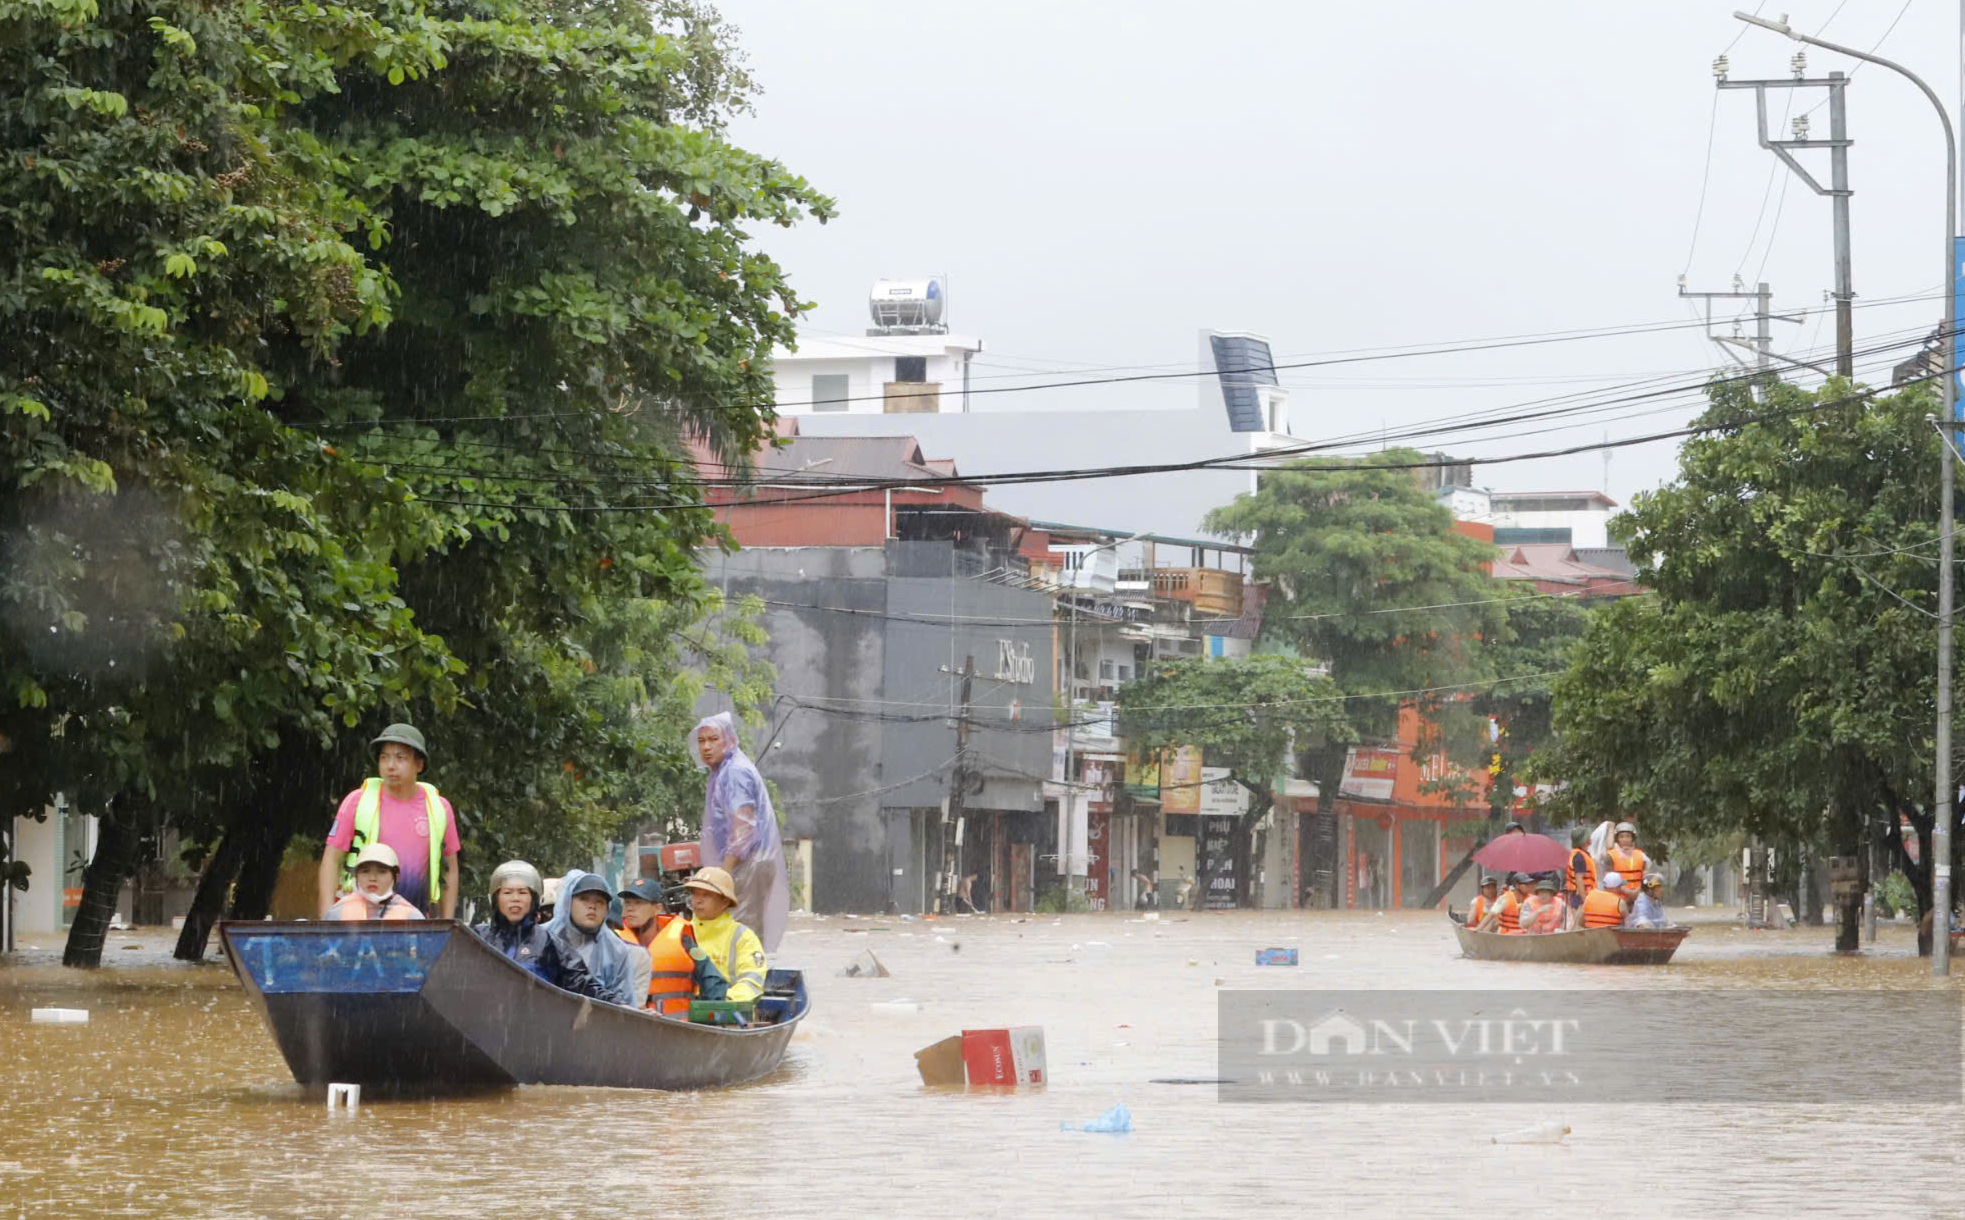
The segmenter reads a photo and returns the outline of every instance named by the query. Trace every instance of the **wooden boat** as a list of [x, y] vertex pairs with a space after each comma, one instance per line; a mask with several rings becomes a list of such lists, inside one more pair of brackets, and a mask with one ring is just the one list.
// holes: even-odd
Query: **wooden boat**
[[1691, 930], [1687, 926], [1660, 929], [1600, 928], [1536, 935], [1473, 931], [1458, 923], [1452, 924], [1464, 956], [1482, 960], [1619, 965], [1661, 965], [1667, 963]]
[[437, 1090], [527, 1084], [690, 1090], [738, 1084], [774, 1071], [809, 1003], [801, 972], [771, 969], [757, 1013], [767, 1021], [747, 1028], [713, 1027], [588, 999], [544, 983], [454, 920], [361, 923], [225, 921], [219, 925], [229, 960], [270, 1029], [297, 1082], [308, 1085], [342, 1082]]

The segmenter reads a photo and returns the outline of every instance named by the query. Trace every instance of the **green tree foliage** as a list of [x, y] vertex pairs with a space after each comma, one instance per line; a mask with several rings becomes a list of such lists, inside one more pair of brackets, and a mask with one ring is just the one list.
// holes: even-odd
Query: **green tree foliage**
[[[1265, 611], [1264, 636], [1285, 641], [1327, 665], [1344, 702], [1344, 730], [1307, 743], [1326, 827], [1341, 779], [1348, 746], [1353, 742], [1396, 741], [1400, 702], [1413, 700], [1429, 713], [1457, 691], [1479, 691], [1495, 674], [1492, 645], [1507, 638], [1508, 618], [1494, 601], [1498, 592], [1485, 567], [1496, 555], [1493, 546], [1454, 531], [1451, 514], [1406, 471], [1373, 468], [1422, 460], [1414, 451], [1394, 449], [1366, 460], [1312, 459], [1264, 475], [1258, 491], [1208, 515], [1208, 530], [1253, 539], [1255, 575], [1275, 589]], [[1335, 867], [1332, 839], [1316, 845], [1314, 871], [1327, 874]]]
[[748, 230], [830, 213], [830, 203], [780, 166], [729, 145], [720, 124], [755, 91], [714, 9], [684, 0], [643, 7], [501, 3], [232, 6], [0, 0], [0, 163], [0, 320], [11, 340], [0, 349], [0, 662], [3, 813], [35, 812], [51, 790], [106, 818], [70, 958], [84, 963], [143, 834], [167, 823], [215, 849], [199, 898], [209, 911], [239, 872], [234, 913], [258, 914], [288, 838], [324, 825], [333, 796], [369, 770], [365, 738], [382, 720], [407, 714], [447, 742], [462, 824], [486, 844], [581, 844], [672, 801], [633, 772], [635, 750], [666, 751], [655, 771], [678, 776], [690, 670], [755, 693], [748, 615], [727, 613], [695, 574], [694, 551], [720, 538], [682, 453], [685, 440], [734, 457], [769, 435], [767, 356], [801, 306]]
[[1125, 738], [1145, 756], [1185, 745], [1200, 748], [1205, 766], [1228, 768], [1230, 779], [1247, 789], [1252, 800], [1235, 837], [1238, 901], [1246, 901], [1252, 872], [1248, 866], [1250, 836], [1274, 804], [1274, 780], [1286, 770], [1292, 744], [1347, 736], [1352, 730], [1343, 710], [1343, 697], [1333, 682], [1299, 658], [1265, 652], [1238, 659], [1186, 659], [1162, 663], [1145, 676], [1122, 687], [1118, 704]]
[[1933, 721], [1936, 478], [1941, 444], [1923, 417], [1936, 405], [1928, 386], [1878, 398], [1833, 383], [1815, 395], [1780, 384], [1759, 407], [1738, 387], [1716, 387], [1706, 422], [1746, 421], [1685, 443], [1677, 481], [1641, 497], [1619, 524], [1656, 597], [1629, 599], [1598, 611], [1556, 694], [1558, 740], [1548, 767], [1567, 782], [1562, 805], [1581, 819], [1637, 815], [1649, 839], [1713, 838], [1736, 832], [1854, 855], [1865, 825], [1875, 828], [1925, 906], [1930, 898], [1929, 856], [1913, 865], [1897, 829], [1901, 817], [1929, 844]]

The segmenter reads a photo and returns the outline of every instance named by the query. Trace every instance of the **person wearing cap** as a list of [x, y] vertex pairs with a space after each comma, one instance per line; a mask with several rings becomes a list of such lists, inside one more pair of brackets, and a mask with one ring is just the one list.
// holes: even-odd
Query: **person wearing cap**
[[696, 993], [696, 986], [701, 968], [694, 953], [696, 942], [688, 920], [664, 909], [661, 882], [652, 878], [641, 879], [622, 891], [623, 927], [618, 933], [631, 944], [645, 950], [645, 962], [636, 970], [647, 1007], [667, 1015], [687, 1018], [689, 1001]]
[[1477, 930], [1512, 934], [1520, 931], [1519, 921], [1521, 908], [1528, 896], [1532, 880], [1527, 873], [1513, 872], [1508, 877], [1509, 888], [1500, 895]]
[[[646, 955], [634, 953], [626, 942], [606, 925], [607, 912], [615, 893], [600, 876], [575, 869], [564, 876], [559, 902], [546, 930], [561, 963], [578, 962], [591, 977], [594, 990], [582, 993], [623, 1006], [639, 1008], [646, 1000], [635, 998], [633, 957]], [[557, 979], [552, 979], [558, 985], [567, 986]]]
[[1625, 821], [1616, 825], [1612, 842], [1599, 862], [1601, 873], [1617, 872], [1622, 880], [1621, 895], [1627, 902], [1634, 901], [1637, 896], [1649, 864], [1647, 855], [1636, 847], [1636, 830], [1632, 823]]
[[378, 773], [341, 800], [320, 862], [317, 885], [323, 908], [353, 883], [349, 873], [361, 848], [375, 842], [390, 846], [401, 862], [398, 890], [407, 901], [420, 908], [437, 912], [442, 919], [456, 916], [459, 841], [453, 809], [433, 785], [418, 780], [427, 765], [427, 748], [422, 733], [411, 725], [398, 723], [389, 726], [371, 742], [377, 753]]
[[1518, 931], [1524, 934], [1546, 934], [1563, 931], [1568, 910], [1566, 905], [1558, 896], [1558, 884], [1552, 877], [1541, 876], [1534, 881], [1532, 895], [1522, 904], [1518, 917]]
[[1663, 878], [1661, 874], [1655, 872], [1644, 875], [1639, 895], [1633, 904], [1623, 926], [1635, 928], [1662, 928], [1670, 925], [1662, 906]]
[[1604, 874], [1600, 887], [1586, 896], [1580, 911], [1583, 929], [1622, 926], [1631, 906], [1622, 896], [1624, 880], [1620, 874], [1613, 870]]
[[[715, 866], [703, 868], [684, 884], [689, 890], [692, 912], [690, 924], [699, 952], [727, 988], [724, 998], [733, 1001], [754, 1001], [764, 993], [768, 963], [762, 942], [753, 930], [735, 919], [732, 913], [737, 892], [728, 871]], [[707, 990], [699, 980], [698, 994], [708, 999]]]
[[322, 916], [324, 921], [423, 920], [424, 914], [395, 891], [400, 868], [396, 853], [384, 844], [369, 844], [358, 853], [353, 872], [354, 890], [331, 903]]
[[1491, 873], [1480, 878], [1479, 892], [1471, 905], [1464, 926], [1477, 930], [1496, 901], [1499, 887], [1499, 878]]

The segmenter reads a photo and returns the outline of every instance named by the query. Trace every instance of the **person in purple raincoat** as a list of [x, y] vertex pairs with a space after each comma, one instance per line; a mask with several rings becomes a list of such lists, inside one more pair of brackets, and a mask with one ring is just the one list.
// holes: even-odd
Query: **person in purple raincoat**
[[692, 732], [688, 746], [691, 756], [707, 776], [700, 845], [702, 864], [720, 866], [732, 874], [738, 898], [733, 913], [737, 921], [755, 930], [767, 954], [774, 954], [782, 938], [789, 907], [789, 879], [778, 825], [762, 775], [739, 746], [735, 718], [728, 711], [703, 719]]

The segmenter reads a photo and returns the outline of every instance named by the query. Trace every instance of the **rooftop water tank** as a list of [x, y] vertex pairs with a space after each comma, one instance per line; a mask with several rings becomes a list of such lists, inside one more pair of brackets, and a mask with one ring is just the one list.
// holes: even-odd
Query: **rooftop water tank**
[[884, 279], [875, 282], [870, 291], [870, 314], [876, 326], [887, 328], [941, 328], [947, 291], [941, 276], [921, 279]]

